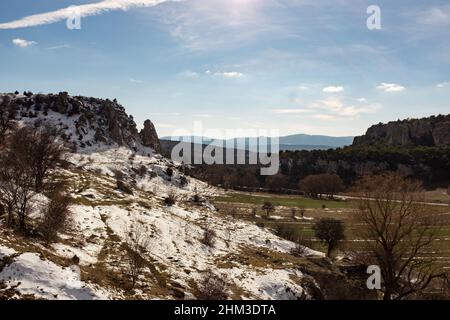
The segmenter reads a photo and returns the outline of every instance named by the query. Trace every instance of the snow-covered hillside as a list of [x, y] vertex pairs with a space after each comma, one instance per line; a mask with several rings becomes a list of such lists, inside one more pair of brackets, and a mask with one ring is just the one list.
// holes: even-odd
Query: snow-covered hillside
[[[159, 155], [138, 134], [131, 120], [127, 128], [125, 119], [132, 119], [123, 113], [117, 130], [112, 122], [117, 116], [104, 116], [103, 101], [77, 97], [76, 101], [89, 102], [82, 113], [70, 113], [73, 99], [64, 95], [71, 104], [56, 111], [54, 104], [45, 107], [46, 97], [29, 96], [19, 96], [21, 102], [28, 101], [27, 106], [18, 104], [17, 97], [13, 99], [2, 96], [0, 103], [16, 104], [18, 112], [17, 119], [21, 124], [44, 121], [63, 129], [66, 142], [76, 143], [77, 147], [65, 155], [64, 165], [56, 170], [54, 177], [68, 182], [70, 195], [74, 200], [70, 228], [63, 234], [59, 234], [59, 242], [48, 245], [38, 240], [23, 237], [0, 225], [0, 297], [58, 299], [196, 299], [196, 289], [207, 271], [211, 270], [229, 281], [228, 296], [237, 299], [312, 299], [312, 292], [320, 289], [315, 280], [301, 271], [310, 266], [312, 259], [322, 259], [324, 254], [305, 248], [304, 257], [294, 256], [290, 253], [295, 244], [279, 238], [266, 229], [252, 223], [236, 220], [214, 208], [213, 197], [222, 191], [183, 175], [183, 166]], [[127, 238], [139, 228], [148, 239], [143, 255], [145, 267], [132, 291], [127, 286], [125, 251]], [[202, 240], [206, 230], [214, 230], [216, 236], [212, 244], [205, 244]], [[39, 208], [46, 200], [45, 196], [39, 195], [32, 218], [39, 219]], [[94, 110], [94, 116], [84, 126], [80, 126], [80, 116]], [[127, 188], [118, 190], [117, 179], [118, 171]], [[164, 200], [171, 195], [176, 197], [176, 203], [169, 207]], [[114, 107], [107, 112], [116, 113], [116, 102], [107, 102]], [[24, 111], [26, 107], [34, 112], [31, 117]], [[44, 105], [38, 108], [34, 105], [39, 100]]]

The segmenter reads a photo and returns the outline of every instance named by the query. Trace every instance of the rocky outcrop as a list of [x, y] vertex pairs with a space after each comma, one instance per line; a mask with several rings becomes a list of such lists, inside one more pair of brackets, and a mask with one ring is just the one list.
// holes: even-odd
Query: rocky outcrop
[[367, 130], [366, 134], [360, 137], [356, 137], [352, 146], [377, 145], [404, 146], [439, 146], [450, 145], [450, 115], [444, 116], [440, 115], [427, 118], [417, 119], [411, 119], [374, 125]]
[[17, 120], [25, 120], [25, 122], [32, 122], [36, 119], [50, 121], [62, 131], [66, 141], [73, 143], [70, 147], [79, 148], [100, 144], [126, 146], [134, 149], [139, 146], [152, 147], [158, 154], [161, 148], [157, 134], [153, 124], [148, 119], [144, 125], [144, 130], [139, 134], [133, 118], [126, 113], [125, 108], [115, 100], [93, 98], [78, 96], [70, 96], [66, 91], [58, 94], [34, 94], [27, 92], [22, 95], [17, 93], [0, 94], [0, 110], [12, 110]]
[[144, 123], [144, 128], [140, 133], [141, 140], [143, 145], [149, 147], [154, 148], [155, 152], [160, 153], [161, 151], [161, 145], [155, 128], [153, 124], [150, 120], [146, 120]]

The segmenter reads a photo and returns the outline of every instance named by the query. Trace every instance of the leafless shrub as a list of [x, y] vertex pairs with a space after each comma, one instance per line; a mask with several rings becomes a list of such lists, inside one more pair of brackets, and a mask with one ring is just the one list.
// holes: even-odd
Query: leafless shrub
[[39, 228], [47, 242], [54, 242], [57, 238], [57, 233], [63, 231], [67, 225], [70, 214], [70, 207], [72, 200], [69, 196], [63, 193], [58, 192], [51, 195], [49, 203], [43, 211], [43, 218]]
[[146, 166], [145, 165], [141, 165], [138, 170], [138, 174], [140, 177], [144, 177], [147, 174], [148, 170]]
[[114, 170], [114, 176], [117, 181], [123, 181], [125, 178], [125, 173], [124, 175], [123, 171], [119, 170]]
[[166, 173], [169, 178], [170, 180], [172, 176], [173, 176], [174, 172], [173, 168], [169, 167], [167, 167], [166, 172]]
[[203, 229], [203, 235], [201, 239], [201, 243], [208, 246], [213, 247], [215, 243], [216, 239], [216, 232], [208, 226], [204, 226]]
[[228, 299], [228, 293], [230, 286], [230, 282], [229, 278], [225, 275], [219, 274], [214, 273], [211, 269], [207, 269], [204, 274], [200, 280], [194, 293], [197, 299], [202, 300], [224, 300]]
[[117, 180], [116, 185], [117, 183], [117, 189], [118, 189], [123, 192], [130, 195], [133, 195], [133, 189], [127, 184], [123, 181], [121, 180]]
[[296, 238], [295, 243], [295, 247], [291, 249], [291, 254], [298, 257], [302, 257], [306, 254], [308, 253], [308, 249], [312, 247], [313, 243], [311, 239], [306, 238], [301, 234]]
[[144, 256], [148, 249], [150, 244], [150, 238], [147, 234], [147, 232], [144, 227], [140, 224], [136, 223], [127, 229], [127, 235], [126, 239], [125, 248], [126, 253], [125, 258], [127, 267], [125, 272], [127, 276], [131, 279], [131, 284], [132, 288], [134, 288], [147, 262]]
[[172, 206], [176, 204], [177, 198], [175, 191], [171, 190], [168, 194], [166, 198], [165, 197], [164, 202], [168, 207]]

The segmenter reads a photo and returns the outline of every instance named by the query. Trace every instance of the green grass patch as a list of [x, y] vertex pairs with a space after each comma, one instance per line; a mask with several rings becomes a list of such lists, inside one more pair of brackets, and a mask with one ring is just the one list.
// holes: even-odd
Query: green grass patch
[[307, 198], [299, 196], [269, 196], [259, 195], [237, 194], [238, 193], [225, 196], [216, 197], [215, 201], [219, 202], [232, 203], [239, 203], [259, 205], [263, 205], [267, 200], [276, 206], [296, 207], [315, 208], [322, 208], [324, 204], [328, 208], [336, 209], [343, 208], [347, 208], [351, 207], [351, 204], [345, 201], [332, 200], [322, 199], [315, 199]]

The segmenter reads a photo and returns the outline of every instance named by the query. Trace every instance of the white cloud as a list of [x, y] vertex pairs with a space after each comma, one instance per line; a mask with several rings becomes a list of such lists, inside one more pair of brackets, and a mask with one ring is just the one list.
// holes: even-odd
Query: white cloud
[[336, 116], [327, 114], [315, 114], [317, 115], [312, 115], [311, 118], [321, 120], [335, 120], [336, 118]]
[[226, 78], [241, 78], [245, 77], [245, 74], [236, 71], [233, 71], [229, 72], [215, 72], [214, 75]]
[[363, 103], [367, 102], [367, 99], [365, 98], [358, 98], [357, 101]]
[[130, 78], [129, 81], [133, 83], [144, 83], [142, 82], [144, 81], [140, 80], [134, 78]]
[[306, 109], [274, 109], [273, 108], [272, 113], [277, 114], [301, 114], [308, 113], [312, 112], [312, 110]]
[[322, 91], [326, 93], [339, 93], [344, 91], [346, 89], [342, 86], [331, 86], [327, 87], [324, 87]]
[[437, 88], [441, 88], [450, 87], [450, 82], [442, 82], [444, 83], [440, 83], [436, 85]]
[[418, 21], [421, 23], [428, 25], [439, 26], [445, 26], [450, 24], [450, 7], [448, 4], [447, 6], [433, 7], [427, 10], [420, 13], [418, 17]]
[[406, 88], [403, 86], [398, 84], [392, 83], [381, 83], [378, 87], [377, 85], [377, 89], [381, 90], [385, 92], [401, 92], [405, 90]]
[[105, 0], [95, 3], [73, 6], [45, 13], [27, 16], [17, 20], [0, 24], [0, 29], [13, 29], [30, 27], [54, 23], [72, 18], [73, 18], [75, 12], [76, 13], [83, 17], [99, 15], [114, 10], [121, 10], [125, 11], [137, 7], [150, 7], [155, 6], [161, 3], [174, 0]]
[[29, 46], [37, 44], [37, 42], [33, 41], [29, 41], [24, 39], [16, 38], [17, 39], [13, 39], [12, 42], [15, 45], [24, 48]]
[[313, 103], [308, 107], [311, 109], [318, 109], [326, 111], [331, 115], [343, 117], [355, 117], [361, 114], [368, 114], [376, 112], [381, 106], [375, 104], [364, 106], [346, 105], [340, 98], [332, 97], [327, 99], [318, 101]]

